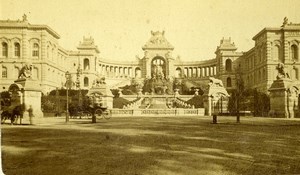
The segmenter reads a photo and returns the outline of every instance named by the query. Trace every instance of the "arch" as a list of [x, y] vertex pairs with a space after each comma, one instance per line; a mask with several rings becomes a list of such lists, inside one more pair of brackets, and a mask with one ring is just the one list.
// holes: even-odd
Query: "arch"
[[228, 77], [226, 81], [227, 88], [228, 87], [232, 87], [232, 82], [230, 77]]
[[89, 85], [89, 78], [88, 77], [84, 77], [84, 87], [88, 87]]
[[[33, 79], [39, 79], [39, 75], [38, 68], [36, 67], [34, 67], [33, 72]], [[59, 75], [59, 74], [58, 73], [58, 75]]]
[[293, 44], [291, 47], [291, 59], [295, 61], [298, 61], [298, 49], [297, 45]]
[[2, 66], [2, 78], [7, 78], [8, 73], [7, 72], [7, 67]]
[[273, 48], [273, 56], [274, 60], [278, 60], [279, 62], [283, 63], [283, 58], [281, 57], [280, 46], [279, 45], [275, 45]]
[[20, 57], [20, 44], [17, 42], [15, 42], [14, 45], [14, 56], [16, 57]]
[[166, 62], [164, 58], [160, 56], [157, 56], [153, 58], [151, 62], [151, 77], [160, 78], [164, 79], [162, 78], [166, 77]]
[[232, 70], [232, 60], [231, 59], [227, 59], [225, 62], [225, 70], [229, 72], [233, 71]]
[[86, 58], [84, 60], [84, 70], [89, 70], [90, 66], [89, 64], [89, 60], [90, 59]]
[[39, 44], [37, 43], [33, 43], [32, 56], [35, 57], [39, 57]]
[[175, 76], [176, 78], [180, 78], [182, 75], [182, 71], [180, 67], [177, 67], [175, 72]]
[[135, 70], [135, 77], [137, 78], [141, 78], [141, 70], [138, 66]]
[[294, 80], [298, 80], [299, 79], [298, 76], [298, 70], [295, 66], [292, 70], [292, 79]]
[[8, 57], [8, 44], [6, 42], [2, 42], [2, 56], [4, 57]]

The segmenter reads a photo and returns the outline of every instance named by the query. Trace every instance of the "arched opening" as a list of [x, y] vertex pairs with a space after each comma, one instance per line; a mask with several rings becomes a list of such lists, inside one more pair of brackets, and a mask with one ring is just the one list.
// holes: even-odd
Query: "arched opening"
[[135, 77], [137, 78], [141, 78], [141, 70], [138, 66], [135, 70]]
[[227, 59], [225, 63], [225, 69], [227, 72], [231, 72], [232, 70], [232, 60], [231, 59]]
[[15, 57], [20, 57], [20, 44], [18, 43], [14, 43], [14, 47]]
[[88, 87], [89, 85], [89, 81], [88, 77], [84, 77], [84, 87]]
[[227, 86], [228, 87], [232, 87], [232, 84], [231, 79], [232, 78], [228, 77], [226, 82]]
[[2, 56], [4, 57], [8, 57], [8, 44], [5, 42], [3, 42], [2, 45]]
[[33, 44], [32, 56], [34, 57], [38, 57], [39, 55], [39, 45], [36, 43]]
[[297, 68], [293, 68], [292, 71], [292, 79], [294, 80], [298, 80], [298, 69]]
[[163, 57], [158, 56], [154, 58], [153, 59], [151, 63], [151, 74], [152, 78], [159, 79], [164, 79], [166, 75], [166, 62], [165, 62]]
[[292, 60], [297, 61], [298, 61], [298, 47], [296, 45], [292, 45], [291, 48], [291, 56]]
[[278, 60], [279, 62], [283, 63], [283, 58], [281, 57], [280, 46], [279, 45], [275, 45], [274, 48], [273, 54], [274, 58], [274, 60]]
[[177, 67], [179, 68], [176, 68], [175, 75], [176, 78], [180, 78], [182, 76], [182, 72], [181, 68]]
[[39, 79], [38, 70], [38, 68], [34, 68], [33, 71], [33, 79], [37, 79], [35, 80]]
[[89, 64], [89, 59], [85, 58], [84, 61], [84, 70], [89, 70], [90, 65]]

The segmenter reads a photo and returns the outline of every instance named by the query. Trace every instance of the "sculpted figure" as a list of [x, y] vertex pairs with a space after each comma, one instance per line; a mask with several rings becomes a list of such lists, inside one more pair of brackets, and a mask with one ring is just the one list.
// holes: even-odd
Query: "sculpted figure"
[[106, 84], [105, 81], [105, 77], [100, 77], [102, 78], [97, 77], [99, 78], [96, 78], [95, 82], [95, 86], [100, 86], [102, 84]]
[[26, 63], [21, 69], [19, 73], [18, 78], [26, 78], [24, 79], [28, 78], [31, 78], [32, 74], [32, 66], [33, 68], [32, 64], [28, 63]]
[[278, 71], [278, 73], [276, 78], [279, 79], [286, 78], [290, 78], [288, 73], [285, 72], [284, 68], [284, 64], [282, 63], [278, 63], [277, 67], [276, 68]]
[[210, 86], [223, 87], [224, 87], [223, 82], [221, 80], [211, 77], [209, 79], [210, 82], [209, 83]]

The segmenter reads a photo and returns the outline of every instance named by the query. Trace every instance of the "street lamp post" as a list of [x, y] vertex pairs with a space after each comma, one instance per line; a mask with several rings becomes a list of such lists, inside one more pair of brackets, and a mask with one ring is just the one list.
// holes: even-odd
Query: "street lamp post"
[[69, 97], [68, 92], [69, 88], [71, 88], [72, 84], [71, 78], [71, 74], [67, 71], [65, 74], [66, 80], [66, 95], [67, 99], [66, 110], [66, 122], [69, 122], [69, 99], [68, 95]]
[[78, 96], [78, 105], [81, 106], [82, 101], [80, 85], [80, 76], [82, 73], [82, 69], [80, 67], [82, 66], [79, 64], [77, 69], [76, 76], [76, 87], [79, 91]]

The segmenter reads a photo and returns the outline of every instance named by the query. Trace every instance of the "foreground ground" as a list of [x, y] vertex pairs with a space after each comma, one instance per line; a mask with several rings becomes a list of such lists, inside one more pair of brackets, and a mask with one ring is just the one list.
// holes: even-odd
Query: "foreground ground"
[[2, 164], [3, 172], [7, 175], [14, 175], [18, 174], [27, 175], [80, 175], [97, 175], [101, 174], [110, 175], [157, 175], [177, 175], [182, 174], [186, 175], [205, 174], [250, 174], [295, 174], [300, 173], [300, 120], [271, 119], [259, 118], [241, 118], [241, 124], [236, 124], [234, 117], [222, 117], [219, 124], [210, 124], [211, 119], [204, 117], [194, 117], [140, 118], [112, 118], [108, 120], [102, 120], [95, 124], [83, 119], [71, 120], [68, 124], [64, 124], [64, 118], [44, 118], [45, 123], [32, 126], [26, 125], [12, 125], [5, 124], [1, 126], [2, 142]]

